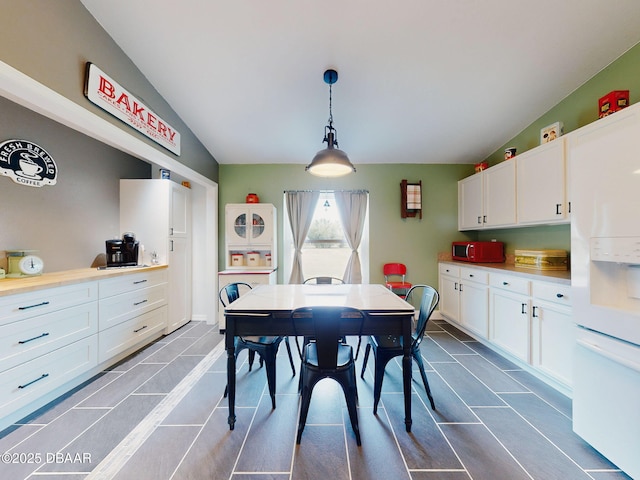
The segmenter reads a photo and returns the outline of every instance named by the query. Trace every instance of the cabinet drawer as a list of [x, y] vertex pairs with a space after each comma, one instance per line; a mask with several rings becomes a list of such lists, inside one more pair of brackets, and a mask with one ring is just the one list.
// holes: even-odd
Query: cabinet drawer
[[561, 304], [571, 306], [571, 287], [568, 285], [564, 285], [545, 282], [533, 282], [532, 290], [533, 288], [532, 296], [537, 299]]
[[98, 327], [98, 311], [97, 302], [91, 302], [48, 314], [35, 317], [22, 321], [0, 326], [0, 371], [3, 371], [86, 337], [97, 333]]
[[0, 373], [0, 417], [3, 417], [37, 399], [97, 366], [97, 335], [92, 335], [83, 339]]
[[460, 276], [461, 280], [467, 280], [475, 282], [484, 284], [488, 284], [488, 279], [489, 275], [487, 271], [485, 271], [478, 269], [460, 267]]
[[44, 289], [27, 293], [12, 295], [0, 298], [0, 325], [2, 325], [55, 311], [72, 306], [81, 304], [96, 300], [98, 293], [97, 282], [85, 282], [72, 285]]
[[460, 275], [460, 267], [448, 264], [439, 264], [439, 273], [443, 275], [447, 275], [455, 277], [459, 277]]
[[101, 363], [108, 360], [131, 347], [160, 332], [166, 327], [167, 321], [167, 305], [131, 319], [99, 333], [99, 362]]
[[102, 299], [108, 297], [149, 287], [167, 282], [167, 274], [166, 270], [155, 270], [153, 271], [143, 272], [135, 274], [128, 274], [113, 278], [102, 280], [99, 283], [99, 297]]
[[507, 275], [490, 273], [490, 286], [493, 288], [498, 288], [524, 295], [530, 295], [530, 280], [524, 278]]
[[157, 308], [167, 303], [167, 283], [157, 285], [133, 291], [99, 300], [99, 319], [100, 331], [112, 326]]

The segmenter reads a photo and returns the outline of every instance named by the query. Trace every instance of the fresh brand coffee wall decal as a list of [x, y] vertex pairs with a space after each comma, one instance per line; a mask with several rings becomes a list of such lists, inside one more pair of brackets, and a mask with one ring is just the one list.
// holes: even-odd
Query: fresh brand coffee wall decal
[[95, 65], [88, 61], [86, 71], [86, 77], [84, 94], [90, 101], [175, 154], [180, 156], [180, 134], [166, 122], [157, 115], [138, 99], [127, 91]]
[[27, 186], [36, 187], [41, 187], [44, 185], [54, 185], [57, 181], [57, 167], [54, 160], [45, 149], [30, 141], [13, 139], [5, 141], [0, 144], [0, 170], [1, 174], [9, 177], [16, 183]]

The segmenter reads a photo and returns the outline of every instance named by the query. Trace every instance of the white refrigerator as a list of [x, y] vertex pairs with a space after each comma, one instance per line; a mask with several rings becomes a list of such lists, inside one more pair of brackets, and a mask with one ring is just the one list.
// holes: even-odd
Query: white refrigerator
[[574, 318], [577, 330], [577, 344], [575, 350], [573, 388], [573, 430], [631, 477], [640, 478], [640, 105], [635, 105], [613, 114], [569, 134], [568, 165], [570, 182], [571, 228], [571, 269]]

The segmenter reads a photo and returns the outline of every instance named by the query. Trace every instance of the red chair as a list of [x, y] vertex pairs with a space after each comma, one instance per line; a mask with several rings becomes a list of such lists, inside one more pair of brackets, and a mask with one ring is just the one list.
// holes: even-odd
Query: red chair
[[412, 286], [410, 282], [405, 281], [406, 270], [406, 265], [399, 263], [388, 263], [383, 265], [383, 275], [384, 273], [386, 287], [404, 299], [407, 293]]

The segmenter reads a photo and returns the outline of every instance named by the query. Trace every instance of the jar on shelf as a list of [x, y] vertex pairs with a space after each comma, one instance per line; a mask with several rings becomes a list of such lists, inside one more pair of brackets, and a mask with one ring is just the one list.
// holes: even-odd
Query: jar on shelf
[[244, 255], [242, 254], [231, 254], [231, 265], [234, 266], [243, 266], [244, 264]]
[[249, 193], [248, 195], [247, 193], [246, 200], [245, 198], [246, 203], [259, 203], [259, 198], [257, 194], [253, 193]]

